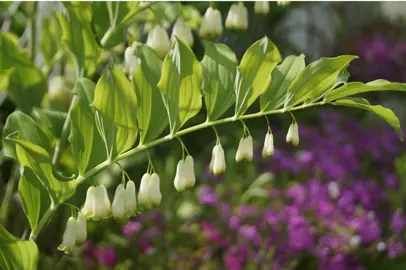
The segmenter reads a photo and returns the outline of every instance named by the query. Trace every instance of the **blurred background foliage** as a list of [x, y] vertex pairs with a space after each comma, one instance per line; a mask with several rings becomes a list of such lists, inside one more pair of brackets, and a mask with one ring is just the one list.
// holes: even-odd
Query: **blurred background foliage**
[[[274, 132], [276, 152], [273, 158], [262, 160], [260, 153], [266, 130], [266, 120], [262, 118], [246, 121], [255, 141], [257, 152], [253, 162], [236, 164], [233, 157], [244, 128], [238, 124], [227, 124], [217, 127], [228, 159], [225, 177], [213, 177], [208, 174], [208, 166], [215, 137], [211, 129], [185, 135], [183, 139], [196, 163], [197, 184], [194, 189], [178, 194], [173, 187], [176, 164], [181, 156], [181, 148], [177, 140], [152, 148], [150, 153], [161, 180], [163, 200], [159, 208], [143, 212], [127, 224], [120, 224], [112, 220], [95, 223], [89, 222], [89, 239], [80, 252], [72, 256], [64, 255], [57, 250], [69, 211], [68, 207], [61, 210], [38, 240], [41, 254], [40, 269], [317, 269], [405, 269], [406, 261], [403, 255], [403, 214], [406, 192], [406, 148], [393, 131], [378, 119], [364, 112], [348, 109], [317, 108], [295, 113], [300, 125], [301, 145], [296, 150], [285, 143], [284, 139], [290, 119], [289, 115], [273, 116], [269, 118]], [[227, 44], [239, 58], [253, 42], [266, 35], [277, 45], [283, 57], [293, 54], [305, 53], [307, 64], [320, 57], [354, 53], [360, 57], [350, 66], [351, 80], [365, 82], [379, 78], [402, 82], [406, 81], [406, 5], [400, 2], [293, 2], [284, 6], [271, 1], [269, 15], [254, 15], [252, 2], [245, 2], [249, 12], [249, 27], [247, 31], [231, 31], [226, 29], [215, 41]], [[52, 80], [63, 79], [64, 91], [49, 88], [41, 109], [53, 109], [65, 114], [69, 106], [74, 79], [67, 57], [58, 57], [59, 36], [53, 12], [61, 9], [61, 3], [54, 2], [0, 2], [0, 21], [2, 32], [8, 31], [19, 37], [20, 48], [27, 48], [30, 38], [26, 25], [35, 20], [38, 53], [34, 60], [47, 77], [49, 87]], [[23, 235], [28, 223], [24, 216], [16, 193], [15, 164], [2, 155], [0, 169], [0, 196], [2, 203], [0, 222], [16, 235]], [[180, 15], [186, 16], [194, 31], [195, 43], [192, 49], [200, 60], [204, 52], [197, 30], [201, 17], [209, 6], [209, 2], [184, 2], [180, 3], [160, 3], [158, 9], [170, 33], [173, 22]], [[134, 40], [144, 41], [153, 22], [139, 24], [135, 23], [118, 38], [119, 42], [103, 53], [107, 65], [122, 61], [124, 48]], [[380, 92], [368, 94], [373, 101], [393, 110], [400, 119], [402, 126], [406, 124], [405, 94]], [[147, 158], [141, 153], [121, 163], [137, 184], [147, 167]], [[111, 195], [120, 178], [120, 168], [113, 166], [96, 177], [98, 182], [107, 186]], [[0, 95], [0, 125], [3, 126], [8, 115], [17, 109], [5, 90]], [[93, 183], [81, 186], [71, 203], [80, 206], [88, 186]], [[232, 2], [214, 2], [224, 21]], [[58, 130], [58, 122], [49, 122], [39, 110], [37, 120], [47, 127]], [[62, 163], [66, 171], [73, 173], [73, 159], [65, 154]], [[186, 124], [193, 125], [205, 121], [205, 111]], [[336, 216], [338, 220], [321, 211], [321, 203]], [[104, 69], [98, 68], [92, 78], [96, 80]], [[96, 26], [103, 30], [103, 17]], [[258, 107], [252, 106], [251, 111], [258, 111]], [[38, 11], [33, 19], [33, 10]]]

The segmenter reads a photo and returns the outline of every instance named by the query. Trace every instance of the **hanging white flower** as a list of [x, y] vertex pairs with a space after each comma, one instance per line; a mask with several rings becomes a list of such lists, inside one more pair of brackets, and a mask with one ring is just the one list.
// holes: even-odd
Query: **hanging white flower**
[[162, 58], [164, 58], [168, 52], [170, 48], [170, 42], [169, 37], [165, 29], [158, 25], [151, 30], [151, 31], [148, 35], [146, 44], [155, 50], [158, 55]]
[[291, 143], [292, 145], [297, 146], [299, 143], [299, 134], [298, 125], [296, 121], [294, 121], [290, 126], [286, 137], [286, 141], [287, 143]]
[[211, 7], [209, 7], [206, 11], [204, 16], [202, 19], [199, 32], [200, 36], [204, 38], [213, 39], [221, 35], [223, 31], [223, 28], [221, 15], [220, 11]]
[[149, 187], [149, 192], [150, 202], [154, 205], [158, 206], [160, 204], [162, 197], [160, 190], [160, 179], [158, 175], [159, 174], [153, 173], [151, 176]]
[[193, 156], [188, 155], [185, 159], [184, 165], [185, 169], [186, 179], [185, 186], [186, 188], [190, 188], [194, 187], [196, 180], [194, 169], [194, 161], [192, 157]]
[[69, 253], [72, 251], [76, 244], [76, 233], [77, 227], [78, 225], [76, 220], [74, 217], [70, 217], [67, 222], [66, 228], [64, 233], [62, 242], [58, 248], [60, 250], [64, 251], [65, 253]]
[[184, 18], [179, 17], [175, 23], [173, 29], [171, 36], [171, 41], [174, 42], [176, 41], [176, 37], [183, 41], [185, 44], [191, 47], [193, 46], [194, 42], [192, 31], [189, 24], [182, 19]]
[[130, 46], [131, 47], [126, 48], [124, 55], [124, 62], [125, 66], [127, 69], [130, 76], [132, 76], [138, 68], [139, 64], [138, 58], [134, 54], [135, 49], [134, 48]]
[[77, 226], [75, 240], [76, 238], [76, 245], [80, 245], [84, 243], [86, 241], [87, 237], [87, 224], [86, 217], [83, 213], [79, 212], [77, 218]]
[[110, 201], [108, 197], [107, 191], [104, 185], [100, 185], [96, 187], [94, 196], [93, 209], [93, 213], [92, 218], [95, 220], [103, 219], [104, 218], [108, 218], [111, 212], [111, 206]]
[[248, 12], [245, 6], [242, 2], [237, 3], [239, 4], [234, 4], [231, 6], [227, 16], [225, 24], [226, 28], [231, 29], [240, 30], [244, 30], [248, 29]]
[[126, 185], [126, 195], [125, 206], [125, 210], [127, 217], [133, 216], [136, 214], [137, 208], [136, 193], [136, 189], [135, 185], [133, 181], [129, 180]]
[[274, 144], [273, 135], [271, 132], [267, 132], [267, 134], [266, 134], [263, 148], [262, 153], [263, 158], [269, 157], [273, 155], [274, 153]]
[[176, 173], [174, 181], [174, 185], [176, 190], [179, 191], [179, 192], [184, 190], [185, 189], [186, 181], [185, 165], [183, 160], [180, 160], [177, 165]]
[[123, 185], [121, 184], [119, 184], [116, 189], [112, 205], [112, 214], [115, 219], [120, 220], [124, 219], [126, 216], [125, 207], [126, 195], [126, 191]]
[[268, 14], [270, 9], [268, 1], [255, 1], [254, 8], [254, 12], [257, 14], [264, 14], [264, 15]]
[[253, 137], [249, 136], [248, 137], [240, 139], [239, 146], [237, 150], [236, 157], [236, 161], [239, 162], [243, 160], [251, 161], [253, 157], [253, 143], [252, 138]]
[[94, 209], [95, 196], [95, 192], [96, 188], [94, 186], [90, 186], [87, 191], [86, 198], [82, 211], [83, 214], [88, 218], [92, 218]]
[[209, 166], [211, 171], [214, 175], [219, 175], [225, 171], [226, 167], [224, 151], [220, 143], [213, 148], [212, 154], [212, 158]]
[[139, 203], [148, 207], [150, 207], [151, 206], [149, 192], [149, 188], [151, 177], [152, 176], [148, 173], [146, 173], [142, 176], [138, 195], [138, 203]]

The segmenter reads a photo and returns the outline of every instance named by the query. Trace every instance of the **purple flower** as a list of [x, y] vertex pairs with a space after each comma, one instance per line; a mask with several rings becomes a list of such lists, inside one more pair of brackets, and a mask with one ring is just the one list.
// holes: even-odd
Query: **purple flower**
[[393, 258], [397, 256], [403, 252], [404, 248], [403, 243], [401, 242], [395, 242], [393, 243], [389, 243], [388, 246], [388, 254], [389, 258]]
[[288, 226], [289, 244], [292, 250], [298, 252], [306, 250], [311, 248], [314, 244], [314, 234], [309, 227], [308, 222], [304, 217], [298, 216], [294, 216], [289, 219]]
[[261, 238], [259, 235], [255, 226], [242, 226], [239, 231], [240, 235], [254, 243], [254, 245], [259, 246], [261, 243]]
[[112, 266], [116, 264], [117, 262], [117, 257], [115, 252], [112, 248], [108, 247], [106, 248], [97, 249], [95, 252], [96, 257], [99, 263], [99, 264], [107, 266]]
[[139, 221], [135, 221], [131, 222], [130, 220], [130, 222], [126, 224], [123, 228], [123, 231], [124, 235], [129, 236], [131, 236], [135, 234], [140, 230], [142, 226], [140, 222]]
[[230, 228], [231, 229], [236, 230], [240, 227], [241, 223], [239, 218], [236, 216], [232, 216], [229, 220], [228, 224]]
[[217, 195], [212, 188], [208, 186], [205, 186], [200, 189], [199, 196], [200, 202], [205, 205], [212, 206], [216, 205], [218, 201], [218, 199]]
[[234, 246], [228, 249], [224, 259], [226, 269], [235, 270], [240, 270], [244, 269], [244, 266], [248, 256], [248, 252], [247, 247], [243, 246], [240, 247]]
[[393, 215], [392, 217], [391, 224], [391, 230], [396, 233], [401, 233], [403, 230], [405, 226], [405, 217], [402, 209], [398, 209]]

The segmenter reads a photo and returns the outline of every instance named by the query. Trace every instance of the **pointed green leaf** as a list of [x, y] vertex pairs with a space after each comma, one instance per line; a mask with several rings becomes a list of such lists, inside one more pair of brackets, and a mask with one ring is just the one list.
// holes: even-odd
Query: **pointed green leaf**
[[125, 75], [119, 70], [115, 68], [108, 68], [103, 74], [97, 83], [95, 90], [93, 103], [92, 104], [97, 111], [101, 114], [104, 129], [102, 135], [106, 140], [107, 145], [109, 148], [109, 156], [112, 157], [125, 151], [131, 148], [135, 142], [137, 137], [136, 108], [137, 102], [135, 92]]
[[340, 87], [335, 89], [330, 92], [324, 97], [327, 102], [345, 97], [360, 93], [375, 91], [382, 91], [386, 90], [391, 91], [406, 91], [406, 84], [404, 83], [388, 82], [390, 81], [380, 79], [380, 80], [371, 81], [365, 84], [360, 82], [352, 82]]
[[42, 131], [34, 121], [27, 115], [18, 111], [16, 111], [8, 116], [6, 123], [4, 127], [2, 136], [3, 140], [4, 154], [7, 156], [17, 159], [15, 148], [15, 143], [6, 139], [6, 137], [15, 132], [20, 130], [22, 137], [22, 139], [32, 143], [40, 146], [48, 151], [48, 153], [51, 153], [51, 148], [49, 139]]
[[300, 56], [289, 56], [279, 65], [271, 72], [272, 80], [269, 88], [261, 95], [260, 99], [261, 111], [267, 111], [281, 107], [284, 103], [286, 98], [287, 90], [290, 85], [295, 78], [304, 70], [305, 66], [305, 57], [302, 53]]
[[151, 47], [144, 45], [140, 45], [135, 49], [140, 60], [140, 65], [133, 77], [133, 86], [136, 92], [138, 101], [137, 114], [138, 123], [140, 130], [140, 137], [141, 143], [146, 143], [151, 141], [158, 137], [161, 134], [168, 124], [168, 119], [160, 90], [157, 85], [161, 75], [162, 61]]
[[0, 70], [0, 92], [7, 89], [10, 83], [10, 79], [11, 75], [15, 70], [14, 68], [10, 68], [5, 70]]
[[61, 35], [58, 23], [55, 16], [46, 17], [48, 16], [43, 16], [41, 19], [41, 33], [39, 41], [39, 46], [40, 50], [45, 62], [49, 64], [54, 56], [56, 55], [59, 50], [60, 40]]
[[202, 88], [208, 115], [208, 121], [214, 121], [224, 114], [231, 105], [235, 102], [234, 83], [236, 75], [237, 59], [234, 53], [230, 48], [223, 44], [214, 44], [208, 41], [205, 45], [205, 55], [201, 62], [203, 69], [203, 83]]
[[191, 49], [180, 40], [178, 38], [172, 45], [170, 50], [163, 62], [162, 73], [158, 86], [161, 89], [165, 105], [169, 119], [170, 131], [172, 135], [183, 126], [187, 120], [194, 116], [200, 111], [202, 102], [201, 90], [202, 72], [202, 68]]
[[291, 107], [309, 99], [315, 99], [319, 98], [334, 86], [340, 73], [348, 66], [351, 61], [357, 58], [356, 56], [348, 55], [331, 58], [322, 58], [312, 63], [305, 68], [290, 85], [288, 89], [288, 95], [285, 104], [285, 108]]
[[0, 268], [6, 270], [36, 270], [37, 268], [39, 257], [39, 253], [38, 248], [34, 241], [30, 240], [28, 241], [24, 241], [18, 238], [17, 238], [7, 231], [4, 227], [0, 225]]
[[53, 198], [58, 201], [64, 201], [73, 195], [75, 191], [76, 185], [75, 181], [63, 182], [56, 179], [53, 174], [53, 168], [50, 157], [46, 150], [39, 146], [28, 141], [21, 139], [21, 131], [16, 131], [16, 132], [7, 136], [6, 140], [13, 141], [16, 145], [16, 150], [17, 158], [21, 166], [30, 168], [35, 174], [48, 191]]
[[281, 60], [280, 54], [276, 46], [266, 37], [264, 37], [256, 42], [248, 48], [243, 57], [241, 63], [237, 69], [237, 74], [235, 86], [236, 98], [235, 116], [241, 116], [252, 104], [269, 86], [271, 82], [271, 72]]
[[91, 81], [85, 78], [81, 78], [75, 83], [74, 92], [77, 97], [72, 108], [71, 115], [71, 132], [69, 138], [69, 140], [72, 146], [72, 150], [80, 175], [83, 175], [87, 171], [105, 160], [106, 158], [105, 148], [102, 139], [97, 131], [95, 120], [95, 114], [94, 110], [90, 105], [93, 100], [94, 94], [95, 84]]
[[401, 139], [402, 140], [403, 140], [403, 136], [399, 120], [392, 110], [389, 109], [379, 105], [369, 105], [369, 102], [362, 98], [360, 102], [358, 99], [353, 99], [347, 98], [349, 99], [341, 99], [337, 100], [332, 103], [334, 105], [343, 106], [347, 106], [351, 107], [360, 108], [374, 113], [380, 117], [388, 123], [397, 133]]
[[29, 221], [31, 227], [31, 231], [35, 230], [40, 220], [46, 211], [50, 207], [51, 203], [50, 197], [47, 191], [35, 174], [34, 174], [32, 170], [28, 168], [24, 168], [24, 170], [20, 178], [18, 186], [18, 190], [21, 198], [22, 204], [23, 209]]
[[33, 62], [29, 61], [24, 52], [19, 49], [18, 45], [15, 41], [15, 37], [9, 33], [0, 33], [0, 70], [6, 70], [15, 69], [10, 75], [7, 88], [9, 96], [17, 106], [21, 110], [26, 113], [29, 113], [34, 106], [39, 107], [43, 97], [47, 90], [47, 84], [45, 78], [39, 69], [35, 65]]
[[67, 113], [59, 111], [47, 110], [40, 109], [36, 108], [34, 108], [32, 114], [34, 119], [38, 124], [44, 133], [47, 133], [49, 137], [58, 138], [60, 137], [62, 130], [67, 114]]

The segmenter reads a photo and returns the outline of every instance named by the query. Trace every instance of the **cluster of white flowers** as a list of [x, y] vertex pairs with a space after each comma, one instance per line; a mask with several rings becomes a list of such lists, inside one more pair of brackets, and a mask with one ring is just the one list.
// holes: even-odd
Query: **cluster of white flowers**
[[158, 175], [159, 174], [153, 173], [154, 174], [145, 173], [142, 178], [141, 180], [140, 189], [138, 196], [138, 201], [139, 203], [144, 205], [149, 208], [153, 206], [154, 205], [159, 205], [161, 201], [162, 197], [160, 190], [160, 179]]
[[292, 145], [297, 146], [299, 143], [299, 134], [298, 125], [296, 121], [294, 121], [290, 126], [286, 137], [286, 141], [287, 143], [291, 143]]
[[248, 13], [247, 9], [243, 3], [239, 2], [238, 4], [233, 4], [230, 9], [226, 18], [225, 26], [229, 29], [242, 30], [246, 30], [248, 27]]
[[61, 245], [57, 248], [67, 253], [71, 252], [75, 246], [80, 245], [84, 243], [87, 237], [86, 218], [84, 214], [82, 213], [78, 213], [77, 220], [75, 217], [71, 217], [68, 219], [65, 231], [63, 235], [63, 239]]
[[194, 187], [196, 181], [194, 169], [194, 163], [193, 158], [189, 155], [184, 159], [186, 160], [180, 160], [178, 163], [175, 177], [174, 181], [174, 185], [177, 191], [182, 191], [186, 189], [186, 188], [190, 188]]

